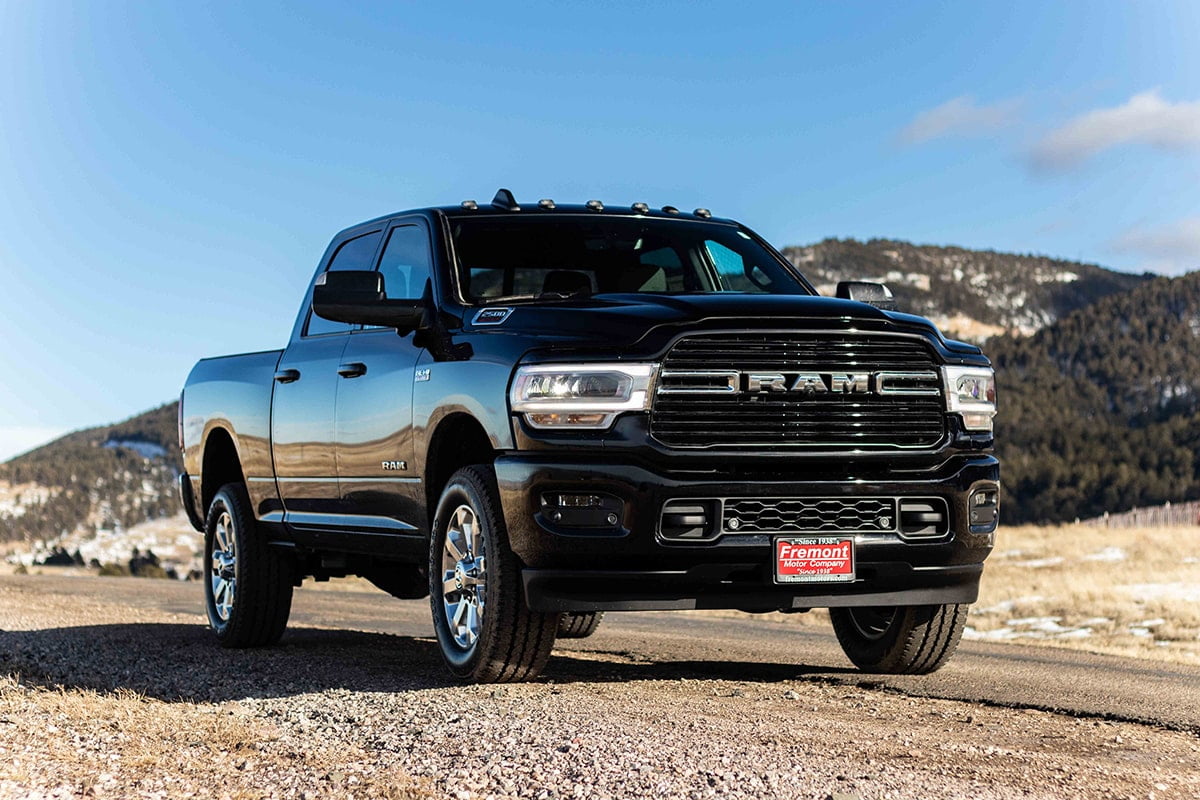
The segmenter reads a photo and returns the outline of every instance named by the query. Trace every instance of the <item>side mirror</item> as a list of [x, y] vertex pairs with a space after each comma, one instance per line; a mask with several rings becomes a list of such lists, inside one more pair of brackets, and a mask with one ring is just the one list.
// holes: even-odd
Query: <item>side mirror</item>
[[313, 312], [323, 318], [340, 322], [397, 328], [402, 334], [426, 325], [426, 308], [421, 300], [387, 299], [383, 275], [374, 271], [333, 271], [319, 275], [314, 286], [312, 305]]
[[837, 284], [836, 297], [866, 303], [881, 309], [894, 311], [899, 309], [889, 288], [885, 284], [860, 281], [842, 281]]

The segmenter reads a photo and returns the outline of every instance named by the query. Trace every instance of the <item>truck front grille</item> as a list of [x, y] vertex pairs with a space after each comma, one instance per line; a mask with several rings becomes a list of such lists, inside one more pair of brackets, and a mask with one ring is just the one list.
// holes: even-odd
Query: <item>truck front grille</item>
[[[664, 445], [681, 448], [796, 447], [834, 451], [933, 448], [945, 436], [945, 416], [938, 362], [928, 344], [918, 337], [868, 333], [798, 331], [717, 333], [680, 338], [664, 359], [650, 418], [651, 434]], [[784, 380], [757, 392], [749, 381], [752, 376], [782, 376]], [[804, 376], [817, 376], [833, 390], [803, 391]], [[848, 388], [837, 380], [865, 376], [867, 380]], [[878, 392], [884, 381], [893, 392]]]
[[760, 499], [729, 499], [724, 502], [722, 530], [726, 532], [748, 533], [785, 531], [806, 532], [868, 531], [895, 531], [899, 523], [895, 498], [863, 498], [845, 499], [795, 498], [791, 499], [764, 498]]

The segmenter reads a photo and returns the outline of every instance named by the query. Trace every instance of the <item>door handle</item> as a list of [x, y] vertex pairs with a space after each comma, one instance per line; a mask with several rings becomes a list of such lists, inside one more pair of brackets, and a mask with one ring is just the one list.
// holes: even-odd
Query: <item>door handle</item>
[[296, 369], [285, 369], [274, 372], [274, 380], [279, 383], [283, 384], [295, 382], [300, 379], [301, 373]]
[[337, 372], [342, 378], [353, 378], [361, 376], [367, 372], [367, 366], [360, 362], [354, 362], [339, 365]]

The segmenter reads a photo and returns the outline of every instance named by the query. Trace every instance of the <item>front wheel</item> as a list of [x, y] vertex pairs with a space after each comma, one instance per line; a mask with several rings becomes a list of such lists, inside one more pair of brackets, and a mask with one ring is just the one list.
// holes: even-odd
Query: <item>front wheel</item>
[[890, 674], [926, 674], [934, 672], [946, 663], [955, 651], [963, 633], [969, 607], [966, 603], [929, 606], [859, 607], [830, 609], [830, 615], [835, 633], [844, 652], [857, 667], [866, 672]]
[[436, 636], [446, 665], [457, 677], [474, 682], [515, 682], [536, 679], [547, 662], [555, 640], [558, 615], [530, 611], [524, 596], [520, 562], [509, 546], [492, 467], [479, 465], [461, 468], [453, 474], [443, 490], [435, 514], [429, 564], [430, 600]]
[[226, 484], [213, 497], [206, 522], [205, 539], [206, 580], [205, 585], [207, 615], [211, 626], [222, 646], [238, 648], [274, 644], [281, 637], [288, 621], [293, 591], [293, 565], [286, 556], [272, 549], [256, 527], [249, 498], [242, 484]]

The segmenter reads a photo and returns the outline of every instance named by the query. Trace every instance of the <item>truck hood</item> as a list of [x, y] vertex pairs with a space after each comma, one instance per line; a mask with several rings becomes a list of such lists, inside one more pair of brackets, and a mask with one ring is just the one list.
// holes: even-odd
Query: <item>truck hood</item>
[[652, 329], [662, 326], [687, 326], [718, 321], [773, 320], [781, 324], [824, 321], [840, 326], [853, 321], [862, 321], [875, 326], [897, 325], [910, 329], [917, 328], [940, 339], [937, 329], [926, 319], [907, 314], [887, 312], [861, 302], [818, 296], [722, 294], [664, 295], [641, 293], [607, 295], [583, 300], [513, 305], [511, 314], [500, 324], [472, 326], [476, 330], [531, 335], [559, 340], [594, 341], [617, 345], [636, 342]]

